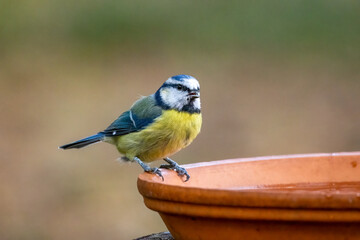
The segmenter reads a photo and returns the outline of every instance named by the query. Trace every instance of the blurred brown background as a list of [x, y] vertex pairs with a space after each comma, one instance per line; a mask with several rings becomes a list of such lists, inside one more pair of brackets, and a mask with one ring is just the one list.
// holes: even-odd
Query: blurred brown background
[[120, 164], [114, 160], [120, 156], [112, 145], [98, 144], [81, 150], [61, 151], [58, 146], [103, 130], [141, 95], [151, 94], [170, 76], [183, 73], [193, 75], [200, 80], [204, 122], [202, 132], [192, 145], [173, 157], [179, 163], [189, 163], [241, 157], [301, 153], [352, 151], [359, 150], [360, 136], [360, 4], [356, 1], [179, 1], [133, 1], [93, 0], [87, 1], [33, 0], [0, 1], [0, 150], [1, 156], [0, 179], [0, 239], [130, 239], [166, 229], [159, 216], [145, 207], [136, 187], [136, 180], [141, 168], [135, 164]]

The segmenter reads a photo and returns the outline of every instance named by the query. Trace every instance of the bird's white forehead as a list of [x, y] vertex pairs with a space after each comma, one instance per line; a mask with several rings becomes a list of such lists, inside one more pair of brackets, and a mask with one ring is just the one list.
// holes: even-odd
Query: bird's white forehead
[[179, 78], [176, 76], [168, 79], [165, 83], [168, 84], [181, 84], [187, 87], [192, 90], [195, 89], [199, 89], [200, 87], [198, 80], [195, 79], [195, 78], [188, 76], [183, 78]]

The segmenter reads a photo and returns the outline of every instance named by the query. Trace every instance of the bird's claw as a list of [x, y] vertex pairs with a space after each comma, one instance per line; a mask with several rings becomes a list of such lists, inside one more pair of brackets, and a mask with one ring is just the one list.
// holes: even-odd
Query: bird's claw
[[134, 157], [133, 160], [137, 162], [144, 170], [146, 172], [155, 174], [161, 177], [162, 179], [163, 182], [164, 180], [164, 178], [159, 168], [155, 168], [157, 167], [152, 168], [140, 160], [138, 157]]
[[155, 174], [162, 178], [162, 181], [164, 181], [164, 178], [159, 168], [151, 168], [148, 170], [144, 170], [147, 172]]
[[187, 172], [185, 168], [178, 166], [180, 165], [163, 164], [158, 168], [171, 169], [177, 172], [180, 177], [186, 176], [186, 178], [184, 182], [186, 182], [190, 179], [190, 175]]

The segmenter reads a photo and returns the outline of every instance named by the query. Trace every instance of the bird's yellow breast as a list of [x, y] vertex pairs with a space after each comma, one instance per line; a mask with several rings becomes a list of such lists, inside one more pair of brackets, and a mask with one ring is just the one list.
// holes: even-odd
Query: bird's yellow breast
[[202, 121], [201, 113], [195, 113], [181, 112], [174, 110], [163, 110], [163, 114], [159, 117], [151, 124], [144, 129], [140, 131], [117, 137], [114, 142], [121, 153], [125, 154], [126, 157], [132, 160], [135, 156], [146, 162], [152, 161], [169, 156], [175, 153], [190, 144], [200, 132]]

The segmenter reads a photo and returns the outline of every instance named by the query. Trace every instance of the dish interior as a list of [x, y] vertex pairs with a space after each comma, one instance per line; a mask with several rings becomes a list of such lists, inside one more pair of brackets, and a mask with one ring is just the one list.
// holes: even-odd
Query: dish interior
[[320, 192], [326, 194], [334, 194], [348, 193], [357, 194], [360, 198], [360, 153], [354, 153], [350, 154], [320, 154], [308, 156], [303, 155], [243, 159], [237, 159], [184, 165], [191, 177], [188, 182], [184, 182], [175, 172], [171, 171], [163, 170], [164, 182], [157, 176], [146, 174], [147, 180], [162, 184], [193, 188], [230, 190], [243, 191], [260, 191], [305, 192]]

